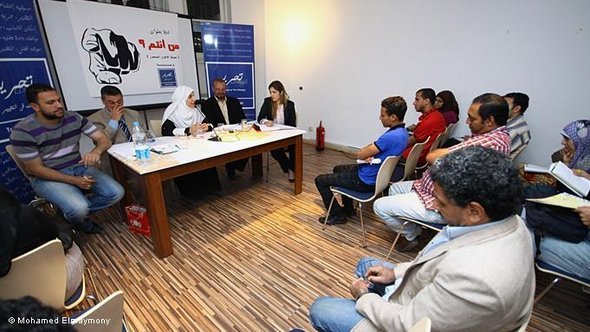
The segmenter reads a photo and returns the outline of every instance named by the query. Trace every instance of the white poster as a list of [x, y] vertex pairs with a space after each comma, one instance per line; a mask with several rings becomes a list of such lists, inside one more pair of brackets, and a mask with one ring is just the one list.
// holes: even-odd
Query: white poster
[[171, 91], [182, 81], [178, 20], [176, 14], [159, 12], [122, 6], [104, 4], [78, 0], [67, 0], [68, 8], [75, 39], [79, 42], [77, 46], [79, 56], [85, 70], [84, 74], [90, 96], [99, 96], [100, 88], [105, 85], [115, 85], [127, 94], [138, 94], [159, 93]]

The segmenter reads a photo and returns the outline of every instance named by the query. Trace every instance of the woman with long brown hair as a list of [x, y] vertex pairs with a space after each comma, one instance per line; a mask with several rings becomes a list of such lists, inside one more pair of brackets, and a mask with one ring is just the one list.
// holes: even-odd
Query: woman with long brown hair
[[447, 90], [443, 90], [436, 95], [434, 106], [439, 112], [443, 114], [447, 126], [453, 123], [458, 122], [459, 116], [459, 109], [458, 104], [454, 95], [451, 91]]
[[[296, 127], [296, 114], [294, 102], [290, 101], [287, 93], [283, 85], [280, 81], [276, 80], [269, 84], [269, 91], [270, 97], [265, 98], [263, 105], [257, 119], [259, 123], [270, 127], [274, 124], [278, 124]], [[288, 147], [289, 154], [288, 158], [283, 148], [272, 150], [271, 154], [275, 160], [277, 160], [284, 173], [288, 173], [289, 181], [294, 181], [294, 162], [295, 148], [293, 144]]]

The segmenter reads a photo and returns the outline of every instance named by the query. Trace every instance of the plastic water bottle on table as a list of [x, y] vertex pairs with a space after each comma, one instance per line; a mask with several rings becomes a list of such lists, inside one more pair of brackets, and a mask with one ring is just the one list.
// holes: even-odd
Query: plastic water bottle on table
[[150, 147], [147, 141], [146, 134], [141, 127], [138, 121], [134, 122], [133, 121], [132, 137], [134, 145], [136, 159], [140, 164], [145, 165], [150, 164]]

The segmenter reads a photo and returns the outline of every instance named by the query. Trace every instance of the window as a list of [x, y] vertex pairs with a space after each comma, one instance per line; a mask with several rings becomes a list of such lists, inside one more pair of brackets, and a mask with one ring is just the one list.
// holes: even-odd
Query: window
[[221, 13], [219, 0], [186, 0], [188, 16], [194, 19], [206, 20], [219, 21], [221, 20]]

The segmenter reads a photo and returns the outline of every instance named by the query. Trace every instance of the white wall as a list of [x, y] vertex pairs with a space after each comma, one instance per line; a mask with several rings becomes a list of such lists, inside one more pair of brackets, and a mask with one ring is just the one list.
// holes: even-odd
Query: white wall
[[500, 0], [496, 1], [472, 0], [423, 0], [417, 1], [381, 0], [360, 1], [352, 0], [232, 0], [232, 22], [254, 24], [255, 29], [258, 108], [270, 80], [281, 79], [296, 104], [299, 116], [299, 127], [307, 129], [323, 120], [326, 127], [326, 140], [333, 143], [360, 147], [375, 139], [382, 132], [378, 119], [379, 102], [386, 96], [401, 95], [410, 103], [406, 123], [414, 123], [417, 117], [412, 105], [415, 90], [424, 87], [452, 90], [458, 98], [461, 109], [461, 125], [455, 134], [467, 133], [468, 129], [464, 123], [465, 112], [472, 98], [484, 92], [503, 93], [520, 90], [531, 96], [531, 105], [526, 115], [533, 137], [530, 145], [520, 159], [540, 164], [548, 164], [550, 152], [559, 148], [559, 130], [572, 119], [589, 118], [587, 95], [590, 84], [590, 1], [580, 0], [561, 1], [555, 0]]
[[268, 82], [266, 72], [266, 52], [265, 47], [266, 43], [265, 30], [266, 25], [265, 18], [265, 0], [231, 0], [231, 23], [254, 25], [254, 36], [255, 48], [254, 52], [255, 58], [255, 78], [256, 86], [255, 91], [258, 113], [264, 99], [268, 94], [267, 90]]

